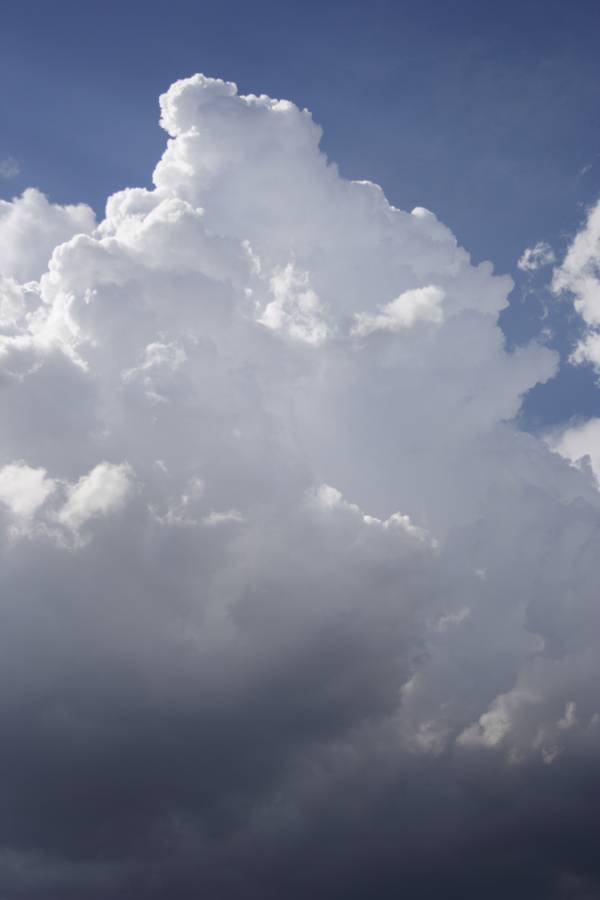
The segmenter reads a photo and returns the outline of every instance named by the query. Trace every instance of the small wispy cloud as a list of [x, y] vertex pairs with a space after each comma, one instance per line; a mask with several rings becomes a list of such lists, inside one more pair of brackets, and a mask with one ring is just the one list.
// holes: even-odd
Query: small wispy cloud
[[523, 271], [530, 272], [551, 264], [555, 262], [555, 253], [547, 242], [538, 242], [532, 247], [525, 249], [517, 264], [518, 268]]
[[579, 171], [579, 176], [583, 176], [589, 173], [595, 166], [600, 154], [596, 154], [590, 161], [582, 166]]
[[20, 172], [20, 164], [14, 157], [7, 157], [0, 160], [0, 177], [7, 179], [16, 177]]

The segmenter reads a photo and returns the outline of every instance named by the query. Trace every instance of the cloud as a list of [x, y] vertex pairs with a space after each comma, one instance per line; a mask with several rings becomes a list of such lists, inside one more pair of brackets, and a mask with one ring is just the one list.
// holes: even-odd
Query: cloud
[[519, 269], [526, 272], [532, 272], [555, 262], [556, 257], [550, 245], [545, 242], [538, 242], [532, 247], [525, 249], [517, 264]]
[[21, 196], [9, 201], [0, 200], [0, 272], [6, 277], [12, 277], [21, 282], [36, 280], [47, 268], [49, 259], [55, 247], [76, 234], [91, 232], [95, 224], [93, 211], [87, 205], [65, 206], [50, 204], [44, 195], [34, 188], [28, 188]]
[[20, 165], [18, 161], [12, 157], [8, 157], [0, 160], [0, 177], [3, 178], [8, 179], [16, 177], [20, 172]]
[[578, 897], [600, 884], [596, 849], [600, 662], [597, 655], [600, 495], [590, 468], [574, 466], [514, 423], [525, 393], [557, 371], [557, 356], [537, 342], [508, 353], [498, 319], [513, 285], [486, 263], [475, 266], [449, 229], [427, 210], [399, 211], [371, 182], [347, 182], [319, 149], [320, 130], [306, 110], [265, 96], [240, 96], [234, 84], [197, 75], [174, 84], [159, 102], [169, 141], [154, 174], [154, 189], [129, 188], [108, 198], [105, 218], [97, 227], [87, 207], [55, 207], [33, 190], [1, 208], [0, 531], [2, 618], [0, 633], [0, 770], [5, 774], [0, 812], [0, 893], [9, 898], [193, 898], [200, 891], [218, 899], [394, 896]]
[[308, 273], [296, 271], [293, 263], [288, 263], [284, 270], [275, 270], [270, 280], [270, 286], [274, 299], [268, 302], [258, 321], [275, 331], [284, 331], [291, 337], [310, 344], [318, 344], [326, 339], [328, 332], [327, 323], [323, 320], [320, 299], [311, 287]]
[[386, 305], [377, 314], [361, 313], [356, 314], [352, 333], [360, 337], [364, 337], [376, 331], [389, 331], [394, 332], [413, 327], [417, 322], [441, 323], [443, 319], [443, 313], [441, 305], [444, 297], [443, 291], [435, 286], [428, 286], [406, 291]]
[[572, 361], [576, 363], [588, 363], [596, 368], [600, 368], [600, 200], [589, 212], [585, 224], [574, 238], [561, 264], [554, 270], [552, 286], [556, 294], [565, 293], [572, 295], [575, 308], [586, 326], [584, 335], [572, 355]]
[[593, 418], [582, 423], [567, 428], [558, 432], [550, 442], [551, 447], [574, 464], [581, 465], [589, 464], [600, 484], [600, 419]]
[[[32, 537], [36, 531], [44, 537], [64, 544], [65, 538], [77, 541], [82, 540], [81, 528], [94, 518], [107, 516], [122, 508], [131, 489], [131, 470], [127, 464], [114, 465], [107, 463], [101, 463], [74, 484], [48, 477], [46, 469], [29, 467], [23, 460], [0, 468], [0, 502], [10, 511], [14, 524], [9, 533], [14, 537]], [[59, 507], [47, 509], [45, 516], [36, 517], [50, 496], [61, 498]]]
[[0, 501], [6, 505], [16, 518], [29, 519], [54, 490], [54, 482], [47, 478], [47, 473], [43, 468], [35, 469], [20, 461], [14, 464], [9, 464], [0, 469]]
[[76, 531], [85, 523], [98, 516], [104, 516], [122, 507], [130, 487], [130, 470], [127, 464], [115, 465], [100, 463], [88, 474], [79, 479], [77, 483], [69, 489], [68, 499], [58, 514], [58, 521], [70, 529]]
[[[565, 295], [572, 301], [579, 318], [582, 334], [570, 357], [570, 362], [577, 365], [586, 364], [600, 372], [600, 201], [589, 210], [585, 223], [573, 238], [562, 262], [554, 269], [552, 287], [555, 293]], [[579, 467], [590, 467], [596, 478], [600, 480], [600, 420], [595, 417], [559, 430], [549, 437], [549, 445], [564, 457]]]

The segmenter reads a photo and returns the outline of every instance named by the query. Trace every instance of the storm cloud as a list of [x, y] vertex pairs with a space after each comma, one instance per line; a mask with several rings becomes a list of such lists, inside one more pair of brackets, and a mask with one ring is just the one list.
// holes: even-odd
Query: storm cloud
[[[154, 172], [154, 189], [130, 188], [110, 197], [101, 223], [88, 207], [56, 207], [34, 190], [0, 206], [0, 523], [1, 529], [0, 740], [0, 895], [8, 900], [209, 898], [506, 898], [585, 900], [599, 896], [600, 662], [599, 656], [600, 496], [591, 466], [518, 429], [515, 419], [526, 391], [556, 374], [558, 358], [539, 342], [508, 352], [498, 320], [513, 285], [486, 263], [474, 266], [449, 229], [427, 209], [398, 210], [372, 182], [344, 180], [319, 149], [321, 132], [306, 109], [261, 95], [241, 96], [234, 84], [198, 75], [175, 83], [159, 101], [168, 145]], [[587, 281], [576, 280], [574, 249], [555, 278], [595, 328]]]

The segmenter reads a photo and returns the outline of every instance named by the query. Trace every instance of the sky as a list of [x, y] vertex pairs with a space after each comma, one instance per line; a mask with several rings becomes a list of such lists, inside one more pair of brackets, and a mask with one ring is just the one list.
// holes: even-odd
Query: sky
[[24, 3], [3, 10], [0, 49], [0, 313], [0, 749], [0, 896], [5, 900], [101, 900], [354, 898], [592, 900], [599, 897], [600, 621], [600, 161], [598, 7], [593, 3], [356, 2], [308, 3]]

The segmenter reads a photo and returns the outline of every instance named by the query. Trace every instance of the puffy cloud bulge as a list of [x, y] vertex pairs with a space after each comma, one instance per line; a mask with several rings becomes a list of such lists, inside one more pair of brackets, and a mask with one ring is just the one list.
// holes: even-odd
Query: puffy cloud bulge
[[306, 110], [265, 96], [239, 95], [234, 84], [198, 75], [175, 83], [161, 98], [161, 124], [170, 136], [151, 189], [129, 188], [110, 197], [100, 224], [86, 207], [55, 207], [34, 189], [0, 207], [0, 360], [1, 688], [0, 893], [7, 898], [147, 898], [388, 897], [402, 889], [412, 897], [591, 898], [600, 887], [595, 845], [600, 724], [598, 633], [600, 496], [590, 467], [573, 465], [514, 424], [524, 393], [556, 372], [556, 356], [538, 343], [507, 353], [498, 319], [513, 285], [486, 263], [476, 266], [433, 212], [396, 210], [375, 183], [346, 181], [319, 149], [320, 130]]

